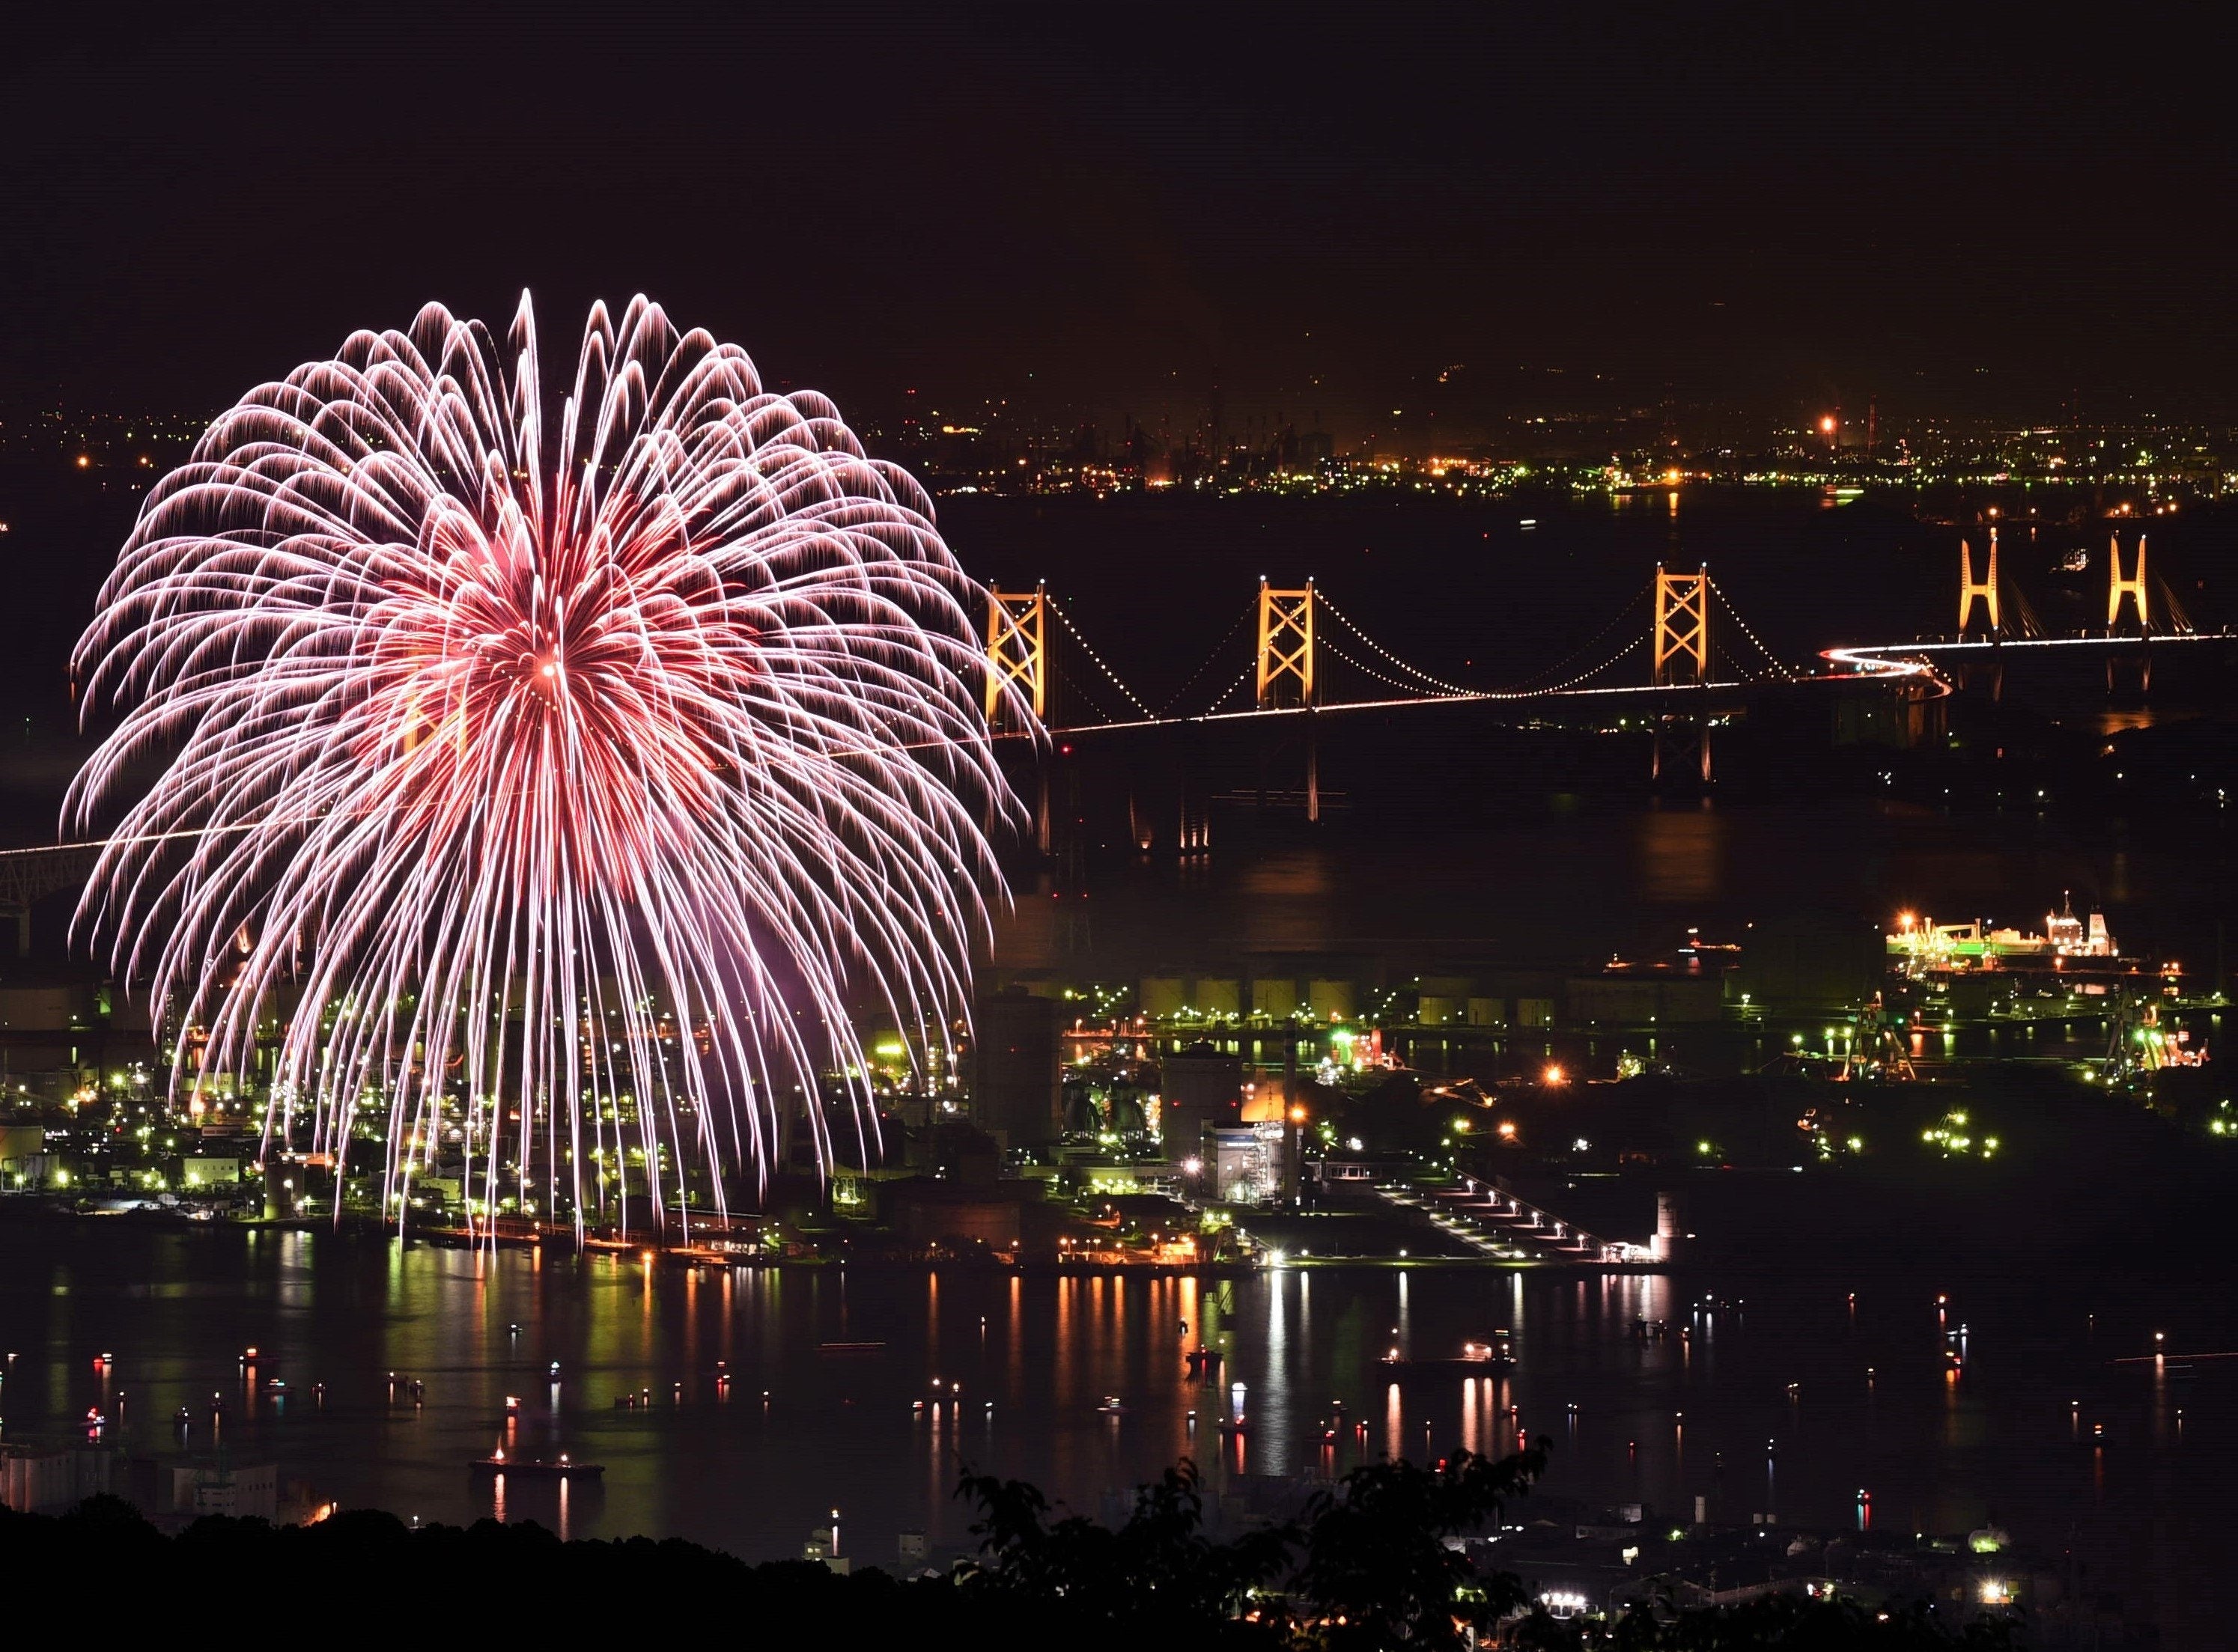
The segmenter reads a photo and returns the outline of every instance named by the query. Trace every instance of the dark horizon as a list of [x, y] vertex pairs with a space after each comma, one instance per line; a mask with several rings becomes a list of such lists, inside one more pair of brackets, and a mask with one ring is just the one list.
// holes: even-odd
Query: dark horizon
[[1884, 417], [1976, 416], [2221, 417], [2238, 341], [2214, 290], [2234, 237], [2221, 214], [2234, 150], [2214, 72], [2228, 30], [2207, 12], [2163, 17], [2133, 53], [2027, 13], [1572, 15], [1552, 20], [1420, 9], [1403, 15], [1247, 11], [1208, 22], [983, 11], [933, 24], [895, 11], [861, 23], [690, 14], [665, 20], [160, 22], [118, 32], [50, 24], [28, 31], [5, 70], [0, 153], [15, 228], [0, 264], [12, 326], [0, 343], [0, 402], [126, 409], [213, 409], [365, 327], [401, 327], [429, 299], [502, 324], [525, 287], [536, 292], [547, 349], [568, 354], [588, 300], [651, 293], [680, 320], [744, 344], [773, 385], [816, 385], [850, 407], [886, 408], [911, 388], [963, 405], [1012, 397], [1049, 418], [1188, 422], [1218, 393], [1231, 420], [1273, 417], [1400, 449], [1551, 403], [1729, 405], [1753, 418], [1877, 402]]

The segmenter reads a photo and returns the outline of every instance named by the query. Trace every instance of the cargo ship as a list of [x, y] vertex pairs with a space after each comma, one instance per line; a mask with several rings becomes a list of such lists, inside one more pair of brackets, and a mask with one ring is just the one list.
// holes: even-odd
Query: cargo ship
[[1985, 920], [1957, 924], [1936, 924], [1932, 919], [1907, 912], [1898, 915], [1896, 928], [1885, 935], [1888, 952], [1906, 975], [1917, 978], [1932, 973], [2045, 963], [2059, 968], [2069, 959], [2095, 961], [2111, 967], [2122, 955], [2102, 912], [2078, 917], [2072, 910], [2071, 897], [2063, 897], [2061, 911], [2046, 915], [2043, 933], [2032, 934], [2009, 928], [1994, 928]]

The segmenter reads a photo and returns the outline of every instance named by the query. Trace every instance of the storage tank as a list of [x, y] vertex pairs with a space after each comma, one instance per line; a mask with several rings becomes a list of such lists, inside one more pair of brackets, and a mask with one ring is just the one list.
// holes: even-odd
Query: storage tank
[[1142, 978], [1139, 986], [1139, 1001], [1142, 1014], [1153, 1021], [1170, 1019], [1179, 1015], [1187, 1001], [1184, 981], [1181, 977], [1158, 976]]
[[1197, 978], [1191, 996], [1192, 1007], [1201, 1014], [1208, 1015], [1233, 1016], [1239, 1014], [1241, 1010], [1240, 982], [1235, 978]]
[[1293, 979], [1255, 979], [1252, 983], [1251, 1000], [1253, 1015], [1275, 1021], [1286, 1021], [1292, 1017], [1298, 1007], [1297, 982]]

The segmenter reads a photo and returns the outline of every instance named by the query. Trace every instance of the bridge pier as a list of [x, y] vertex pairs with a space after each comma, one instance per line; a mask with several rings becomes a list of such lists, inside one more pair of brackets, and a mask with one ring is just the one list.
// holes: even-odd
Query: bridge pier
[[31, 946], [31, 909], [34, 902], [56, 892], [83, 883], [96, 865], [100, 849], [93, 844], [70, 844], [51, 848], [0, 851], [0, 917], [14, 917], [17, 957], [29, 957]]
[[[2136, 669], [2135, 692], [2141, 695], [2149, 694], [2151, 689], [2153, 657], [2149, 644], [2141, 644], [2135, 661]], [[2120, 653], [2109, 653], [2105, 663], [2106, 693], [2110, 698], [2124, 691], [2121, 671], [2123, 661]]]
[[1986, 687], [1991, 702], [2001, 702], [2004, 680], [2004, 664], [2001, 651], [1993, 650], [1991, 656], [1987, 661], [1965, 661], [1961, 663], [1957, 672], [1958, 686], [1969, 691]]
[[1651, 780], [1657, 789], [1678, 791], [1706, 790], [1713, 781], [1711, 728], [1705, 717], [1693, 714], [1674, 714], [1657, 718], [1651, 764]]

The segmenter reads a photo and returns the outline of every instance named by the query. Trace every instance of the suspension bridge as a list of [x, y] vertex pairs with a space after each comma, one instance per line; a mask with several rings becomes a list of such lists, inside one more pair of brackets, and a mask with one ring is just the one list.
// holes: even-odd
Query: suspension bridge
[[[1163, 704], [1154, 705], [1089, 639], [1047, 586], [989, 592], [986, 624], [986, 717], [999, 738], [1054, 738], [1063, 753], [1107, 737], [1263, 723], [1298, 731], [1286, 750], [1291, 784], [1269, 783], [1269, 741], [1258, 742], [1256, 806], [1300, 807], [1309, 822], [1321, 816], [1321, 733], [1332, 716], [1480, 707], [1516, 724], [1607, 719], [1651, 731], [1649, 779], [1662, 790], [1706, 789], [1714, 779], [1713, 732], [1745, 715], [1792, 716], [1786, 701], [1822, 702], [1853, 724], [1872, 723], [1903, 743], [1917, 743], [1937, 724], [1930, 706], [1988, 669], [1990, 693], [2001, 694], [2006, 664], [2036, 658], [2103, 658], [2109, 694], [2122, 678], [2149, 690], [2155, 651], [2229, 637], [2197, 631], [2166, 580], [2149, 578], [2144, 537], [2126, 551], [2117, 537], [2107, 554], [2106, 626], [2070, 635], [2047, 635], [2019, 585], [2001, 565], [2000, 531], [1992, 526], [1980, 562], [1970, 538], [1957, 546], [1957, 631], [1944, 638], [1824, 648], [1809, 663], [1791, 661], [1771, 647], [1705, 565], [1685, 572], [1659, 565], [1627, 602], [1556, 664], [1521, 680], [1491, 687], [1453, 680], [1367, 631], [1316, 582], [1282, 587], [1264, 579], [1217, 644]], [[1181, 849], [1205, 848], [1206, 825], [1182, 783]], [[1150, 793], [1172, 787], [1138, 756], [1130, 768]], [[1046, 772], [1038, 780], [1041, 845], [1051, 847]], [[1129, 789], [1130, 826], [1140, 811]]]
[[[1665, 717], [1685, 717], [1687, 696], [1869, 680], [1900, 684], [1930, 697], [1950, 691], [1942, 663], [2033, 649], [2084, 649], [2108, 656], [2226, 636], [2196, 629], [2167, 580], [2148, 580], [2144, 537], [2127, 556], [2116, 537], [2109, 546], [2104, 631], [2048, 637], [2023, 592], [1998, 570], [1998, 531], [1992, 526], [1978, 574], [1970, 539], [1958, 543], [1958, 629], [1949, 638], [1821, 649], [1818, 665], [1790, 664], [1767, 645], [1709, 572], [1662, 569], [1588, 640], [1545, 671], [1502, 687], [1469, 687], [1420, 668], [1368, 633], [1312, 580], [1289, 590], [1261, 580], [1254, 599], [1165, 707], [1153, 708], [1086, 639], [1047, 586], [987, 595], [987, 719], [998, 733], [1072, 737], [1199, 723], [1399, 707], [1646, 697]], [[1057, 678], [1069, 690], [1064, 717], [1049, 717]], [[1241, 647], [1255, 620], [1255, 647]]]
[[[2166, 579], [2149, 575], [2144, 536], [2126, 553], [2116, 537], [2108, 551], [2104, 630], [2048, 636], [2023, 591], [2002, 571], [1998, 529], [1992, 525], [1978, 564], [1970, 539], [1957, 547], [1957, 632], [1950, 638], [1824, 648], [1815, 664], [1791, 663], [1769, 646], [1704, 565], [1688, 572], [1659, 566], [1628, 601], [1556, 664], [1512, 684], [1477, 687], [1424, 668], [1366, 630], [1314, 581], [1284, 588], [1263, 579], [1219, 642], [1162, 705], [1153, 706], [1096, 647], [1048, 588], [989, 591], [984, 634], [983, 714], [998, 739], [1063, 742], [1258, 721], [1303, 729], [1303, 788], [1278, 793], [1318, 820], [1321, 802], [1314, 727], [1331, 716], [1473, 705], [1534, 718], [1556, 707], [1619, 706], [1653, 732], [1650, 778], [1660, 786], [1707, 786], [1713, 777], [1712, 730], [1737, 710], [1765, 699], [1856, 692], [1887, 696], [1910, 708], [1946, 695], [1979, 665], [2000, 676], [2008, 660], [2103, 656], [2111, 689], [2117, 664], [2133, 664], [2140, 687], [2149, 688], [2153, 651], [2234, 638], [2196, 629]], [[13, 920], [18, 954], [28, 949], [33, 903], [83, 883], [102, 846], [97, 841], [0, 851], [0, 924]], [[1183, 802], [1181, 848], [1203, 848], [1205, 826]], [[1039, 837], [1049, 849], [1050, 806], [1043, 781]]]
[[[1740, 615], [1707, 572], [1674, 572], [1658, 567], [1652, 581], [1589, 638], [1555, 664], [1515, 684], [1493, 688], [1467, 686], [1420, 668], [1368, 633], [1314, 582], [1287, 590], [1261, 580], [1254, 600], [1164, 708], [1154, 710], [1091, 645], [1045, 585], [1029, 591], [990, 591], [987, 614], [986, 715], [1000, 732], [1068, 737], [1168, 726], [1424, 704], [1500, 704], [1614, 696], [1662, 696], [1802, 681], [1803, 674], [1779, 658]], [[1051, 688], [1062, 677], [1072, 699], [1100, 714], [1050, 720]], [[1612, 681], [1626, 662], [1644, 654], [1649, 664], [1645, 682]], [[1221, 684], [1209, 697], [1191, 705], [1189, 695], [1208, 681]], [[1727, 645], [1728, 628], [1745, 642], [1745, 652]], [[1075, 651], [1085, 669], [1069, 669], [1065, 656]], [[1247, 653], [1240, 644], [1253, 628], [1256, 642]], [[1644, 625], [1636, 623], [1644, 603], [1651, 609]]]

